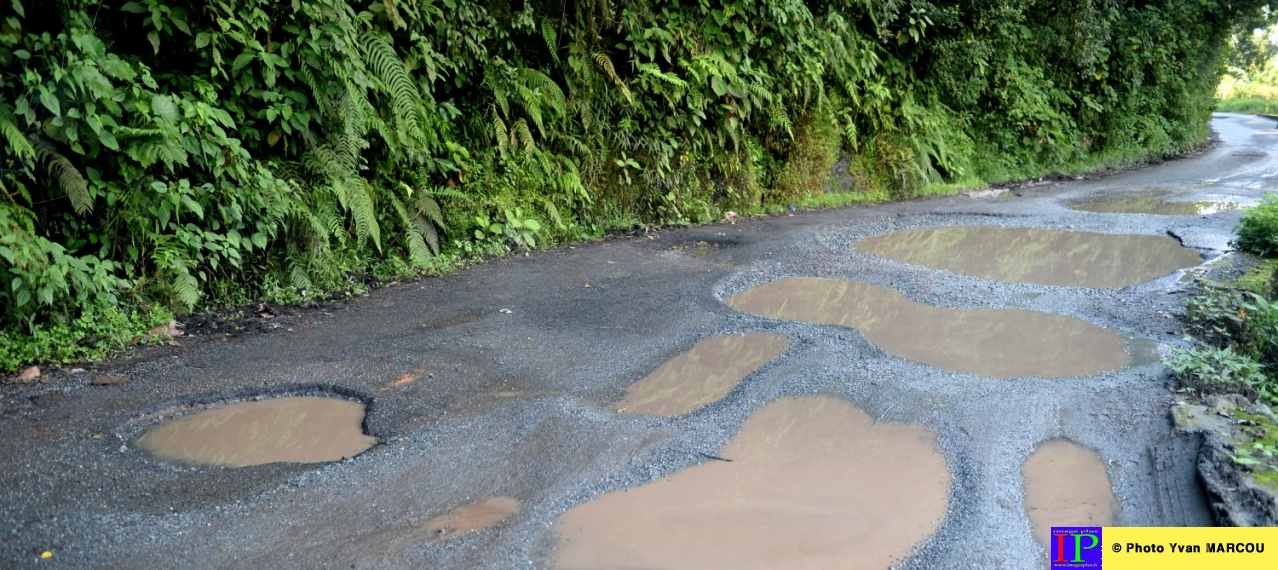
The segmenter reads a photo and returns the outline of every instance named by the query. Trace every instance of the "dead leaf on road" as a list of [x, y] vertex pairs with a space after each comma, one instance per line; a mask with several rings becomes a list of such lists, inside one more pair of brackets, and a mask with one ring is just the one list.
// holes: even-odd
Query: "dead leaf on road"
[[184, 333], [177, 328], [177, 322], [172, 320], [165, 325], [161, 325], [153, 328], [148, 331], [148, 335], [154, 338], [172, 338], [184, 335]]
[[415, 376], [408, 374], [403, 374], [400, 378], [387, 384], [379, 391], [384, 391], [406, 385], [417, 380]]

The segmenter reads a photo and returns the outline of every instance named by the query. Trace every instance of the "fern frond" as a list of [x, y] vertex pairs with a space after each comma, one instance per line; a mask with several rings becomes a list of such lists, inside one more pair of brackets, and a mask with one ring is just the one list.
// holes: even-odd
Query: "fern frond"
[[434, 254], [438, 255], [440, 250], [439, 245], [439, 237], [435, 227], [425, 220], [420, 217], [414, 220], [414, 224], [418, 232], [430, 247]]
[[523, 152], [526, 158], [530, 158], [536, 149], [533, 137], [526, 121], [521, 118], [516, 121], [512, 126], [512, 139], [517, 135], [520, 143], [523, 147]]
[[621, 91], [627, 102], [633, 104], [631, 94], [628, 88], [615, 71], [613, 64], [606, 54], [596, 51], [593, 55], [595, 61], [599, 66]]
[[361, 178], [346, 180], [342, 185], [345, 190], [347, 200], [345, 206], [355, 223], [357, 242], [361, 247], [370, 238], [380, 252], [381, 249], [380, 242], [380, 228], [377, 221], [375, 207], [368, 182]]
[[7, 104], [0, 104], [0, 133], [7, 144], [10, 154], [27, 163], [35, 162], [36, 154], [33, 146], [19, 127], [17, 120], [12, 114], [12, 108]]
[[380, 81], [387, 86], [390, 91], [395, 117], [411, 129], [413, 137], [420, 136], [420, 126], [418, 112], [419, 93], [407, 71], [404, 63], [392, 46], [380, 37], [371, 33], [365, 33], [361, 39], [364, 45], [365, 63], [375, 74]]
[[310, 278], [307, 269], [308, 264], [302, 256], [290, 256], [287, 261], [289, 272], [288, 272], [290, 284], [300, 291], [313, 288], [313, 284]]
[[51, 175], [58, 180], [59, 186], [67, 195], [74, 209], [78, 215], [86, 215], [92, 211], [93, 201], [92, 196], [83, 177], [70, 159], [59, 153], [53, 145], [38, 138], [32, 145], [36, 155], [45, 165]]
[[541, 25], [542, 36], [551, 55], [554, 61], [558, 63], [559, 59], [558, 54], [557, 33], [552, 21], [548, 18], [543, 18]]
[[435, 199], [427, 195], [423, 194], [420, 199], [415, 217], [419, 217], [423, 214], [432, 222], [437, 226], [441, 228], [445, 227], [441, 209]]
[[561, 116], [566, 113], [567, 101], [563, 91], [555, 81], [543, 73], [535, 69], [523, 68], [520, 72], [520, 78], [525, 86], [539, 90], [557, 113]]
[[492, 108], [492, 124], [495, 138], [497, 142], [499, 151], [502, 158], [507, 158], [507, 139], [510, 137], [505, 124], [498, 113], [495, 104]]

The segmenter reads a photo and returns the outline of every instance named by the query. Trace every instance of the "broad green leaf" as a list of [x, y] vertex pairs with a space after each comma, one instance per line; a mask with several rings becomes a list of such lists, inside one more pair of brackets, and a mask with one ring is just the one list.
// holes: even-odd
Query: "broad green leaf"
[[160, 43], [158, 32], [154, 31], [150, 31], [146, 36], [148, 40], [151, 44], [154, 50], [154, 54], [158, 55]]

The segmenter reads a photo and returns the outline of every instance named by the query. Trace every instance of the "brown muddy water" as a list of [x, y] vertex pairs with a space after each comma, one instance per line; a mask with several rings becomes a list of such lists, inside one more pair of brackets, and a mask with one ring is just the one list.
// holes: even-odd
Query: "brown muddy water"
[[1096, 452], [1065, 439], [1058, 438], [1041, 443], [1022, 465], [1022, 471], [1025, 481], [1025, 510], [1033, 528], [1034, 537], [1043, 545], [1049, 545], [1051, 526], [1112, 526], [1120, 507], [1114, 495], [1103, 461]]
[[885, 568], [911, 554], [912, 548], [937, 530], [946, 511], [951, 477], [931, 431], [917, 424], [877, 423], [846, 400], [825, 396], [778, 400], [756, 411], [718, 454], [727, 461], [712, 460], [636, 488], [610, 493], [570, 510], [552, 526], [558, 543], [553, 562], [554, 568], [599, 570], [640, 568], [737, 569], [765, 568], [810, 569]]
[[520, 508], [520, 501], [511, 497], [500, 496], [486, 498], [477, 502], [460, 507], [452, 511], [430, 519], [425, 526], [433, 541], [439, 541], [479, 531], [490, 527], [518, 512]]
[[1165, 215], [1207, 215], [1230, 210], [1241, 209], [1242, 205], [1235, 202], [1223, 201], [1200, 201], [1186, 202], [1170, 201], [1158, 196], [1137, 196], [1127, 198], [1099, 200], [1071, 205], [1069, 209], [1099, 213], [1131, 213]]
[[770, 333], [752, 332], [742, 335], [726, 335], [710, 337], [699, 342], [691, 349], [666, 362], [646, 377], [628, 387], [626, 396], [615, 405], [619, 411], [668, 416], [681, 415], [700, 408], [725, 396], [745, 377], [778, 356], [789, 347], [789, 340], [783, 335]]
[[374, 445], [378, 441], [362, 432], [365, 405], [356, 402], [329, 397], [289, 397], [237, 403], [211, 409], [162, 423], [146, 431], [135, 443], [157, 459], [185, 464], [242, 467], [278, 462], [312, 463], [342, 460], [357, 455]]
[[728, 298], [725, 303], [737, 310], [771, 318], [852, 327], [861, 331], [867, 339], [893, 355], [948, 370], [995, 378], [1034, 376], [1054, 378], [1076, 377], [1123, 368], [1133, 363], [1125, 339], [1113, 332], [1071, 317], [1018, 309], [952, 309], [917, 303], [889, 289], [871, 284], [821, 278], [789, 277], [758, 286]]
[[1165, 276], [1177, 270], [1197, 266], [1201, 260], [1198, 252], [1180, 245], [1175, 239], [1165, 236], [1113, 234], [1033, 228], [973, 227], [946, 227], [901, 231], [866, 238], [851, 244], [859, 251], [910, 263], [991, 280], [1059, 286], [1118, 288]]

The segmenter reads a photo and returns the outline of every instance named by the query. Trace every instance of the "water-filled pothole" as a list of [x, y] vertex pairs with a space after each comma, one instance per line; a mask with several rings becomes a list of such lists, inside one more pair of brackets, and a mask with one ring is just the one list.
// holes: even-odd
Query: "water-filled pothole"
[[1035, 538], [1044, 546], [1049, 545], [1051, 526], [1108, 526], [1114, 524], [1119, 505], [1115, 497], [1103, 462], [1096, 452], [1065, 439], [1058, 438], [1041, 443], [1021, 466], [1025, 482], [1025, 510], [1033, 528]]
[[520, 501], [511, 497], [498, 496], [483, 499], [430, 519], [425, 526], [432, 541], [439, 541], [479, 531], [490, 527], [518, 512], [520, 508]]
[[877, 422], [845, 400], [828, 396], [778, 400], [756, 411], [718, 454], [727, 461], [712, 460], [637, 488], [611, 493], [570, 510], [552, 527], [559, 540], [554, 566], [562, 569], [683, 568], [882, 568], [909, 555], [913, 547], [938, 529], [947, 507], [950, 475], [932, 432], [919, 425]]
[[997, 281], [1032, 283], [1042, 285], [1118, 288], [1150, 280], [1200, 263], [1200, 254], [1165, 236], [1114, 234], [1033, 228], [974, 227], [947, 227], [900, 231], [866, 238], [851, 244], [860, 251], [909, 263]]
[[725, 396], [745, 377], [784, 352], [790, 345], [786, 336], [772, 333], [753, 332], [742, 335], [726, 335], [711, 337], [698, 342], [693, 348], [667, 361], [646, 377], [627, 388], [627, 395], [615, 405], [619, 411], [668, 416], [681, 415], [700, 408]]
[[1081, 376], [1123, 368], [1131, 363], [1124, 339], [1114, 332], [1071, 317], [1018, 309], [953, 309], [917, 303], [889, 289], [871, 284], [821, 278], [789, 277], [758, 286], [728, 298], [725, 303], [737, 310], [771, 318], [852, 327], [861, 331], [867, 339], [893, 355], [949, 370], [996, 378], [1035, 376], [1058, 378]]
[[1243, 208], [1240, 203], [1228, 201], [1194, 201], [1190, 202], [1170, 201], [1161, 196], [1136, 196], [1127, 198], [1105, 199], [1081, 203], [1070, 206], [1071, 209], [1098, 213], [1137, 213], [1163, 215], [1206, 215]]
[[137, 445], [157, 459], [185, 464], [242, 467], [279, 462], [311, 463], [341, 460], [359, 454], [374, 445], [378, 440], [363, 433], [362, 426], [366, 406], [361, 403], [335, 398], [306, 396], [241, 402], [210, 409], [162, 423], [149, 429], [137, 439]]

